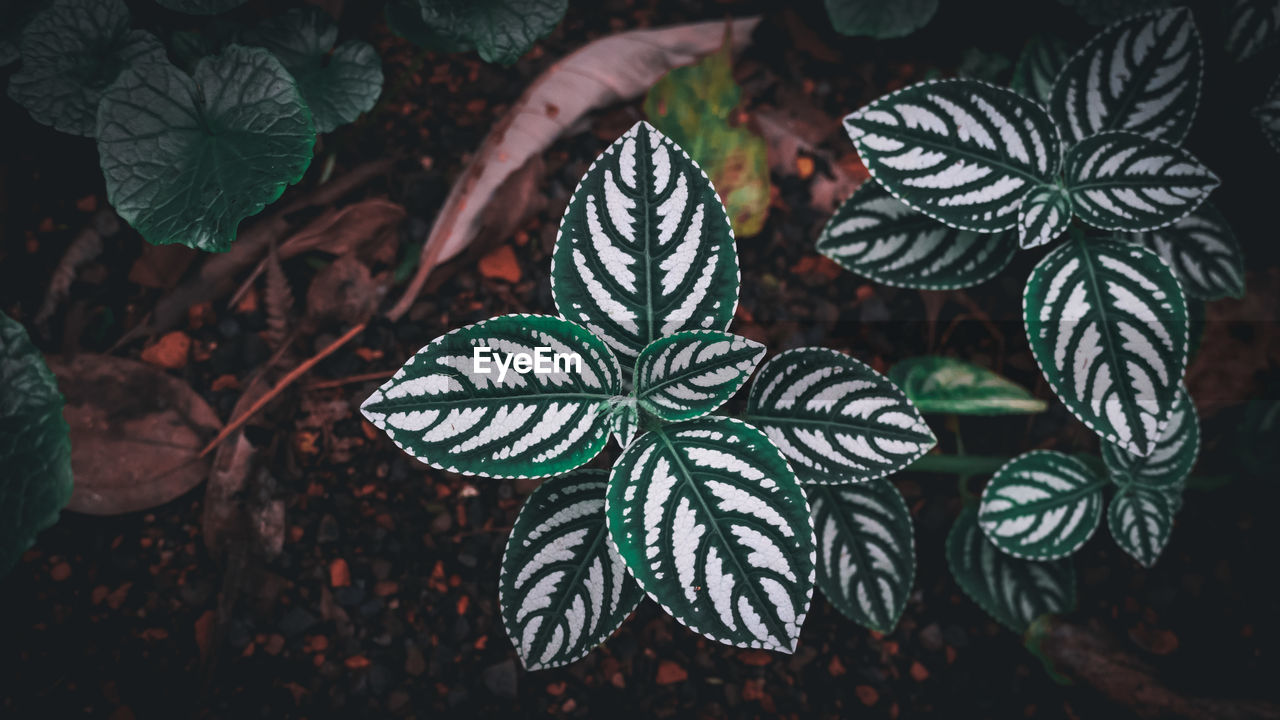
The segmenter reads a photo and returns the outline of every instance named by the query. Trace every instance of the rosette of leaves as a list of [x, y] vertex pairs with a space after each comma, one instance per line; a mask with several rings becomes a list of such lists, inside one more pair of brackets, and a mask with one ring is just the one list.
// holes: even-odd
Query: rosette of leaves
[[72, 481], [69, 429], [62, 413], [64, 401], [53, 375], [19, 323], [0, 312], [0, 576], [6, 574], [33, 543], [38, 533], [54, 524], [71, 497]]
[[352, 40], [337, 45], [338, 28], [329, 15], [317, 7], [295, 8], [282, 15], [264, 22], [241, 36], [241, 42], [247, 45], [264, 47], [273, 53], [293, 76], [303, 97], [313, 114], [316, 132], [325, 133], [354, 120], [374, 106], [381, 92], [383, 81], [381, 61], [375, 49], [367, 42]]
[[[529, 498], [513, 529], [503, 563], [501, 606], [507, 630], [527, 668], [548, 668], [572, 662], [605, 640], [647, 594], [683, 625], [713, 640], [741, 647], [794, 651], [816, 582], [842, 611], [867, 626], [887, 630], [896, 623], [912, 586], [915, 560], [910, 516], [897, 490], [880, 478], [903, 468], [933, 446], [936, 440], [910, 402], [890, 381], [843, 353], [806, 347], [779, 354], [762, 368], [742, 420], [713, 414], [747, 382], [766, 352], [762, 345], [727, 332], [738, 298], [739, 274], [732, 230], [713, 185], [682, 148], [647, 123], [639, 123], [606, 149], [589, 169], [569, 201], [552, 256], [553, 297], [560, 316], [508, 315], [460, 328], [430, 342], [363, 403], [361, 412], [405, 451], [431, 466], [465, 474], [505, 478], [550, 478]], [[547, 372], [497, 371], [492, 363], [475, 363], [478, 347], [518, 368], [540, 349], [581, 362], [551, 365]], [[577, 469], [603, 452], [612, 436], [620, 448], [608, 473]]]
[[121, 0], [56, 0], [49, 7], [35, 16], [23, 30], [19, 43], [22, 65], [10, 80], [9, 95], [29, 112], [34, 120], [62, 132], [92, 137], [95, 133], [98, 104], [105, 90], [124, 70], [140, 63], [164, 61], [164, 49], [157, 39], [145, 31], [132, 29], [130, 12]]
[[559, 23], [567, 10], [568, 0], [391, 0], [386, 9], [388, 23], [394, 31], [412, 42], [431, 49], [447, 52], [461, 52], [475, 49], [484, 61], [508, 65], [513, 64], [539, 40], [550, 34]]
[[98, 111], [97, 142], [108, 198], [116, 211], [152, 244], [178, 243], [208, 251], [227, 251], [240, 223], [278, 198], [287, 186], [300, 180], [310, 162], [316, 133], [312, 115], [293, 77], [275, 56], [263, 49], [232, 45], [218, 55], [199, 60], [191, 76], [164, 61], [130, 67], [104, 94]]
[[[1203, 56], [1199, 34], [1189, 10], [1177, 8], [1134, 15], [1106, 27], [1068, 59], [1043, 45], [1021, 60], [1016, 91], [966, 79], [918, 83], [883, 97], [845, 118], [845, 127], [875, 182], [859, 189], [838, 211], [824, 230], [818, 249], [856, 273], [894, 285], [932, 289], [976, 284], [997, 274], [1007, 263], [1015, 242], [1023, 248], [1046, 246], [1050, 249], [1028, 278], [1022, 304], [1030, 347], [1047, 381], [1070, 411], [1105, 440], [1141, 457], [1152, 453], [1172, 413], [1189, 354], [1187, 296], [1206, 299], [1236, 295], [1244, 291], [1240, 249], [1220, 215], [1203, 203], [1219, 180], [1180, 145], [1191, 125], [1199, 98]], [[1059, 66], [1051, 85], [1045, 86], [1049, 70]]]

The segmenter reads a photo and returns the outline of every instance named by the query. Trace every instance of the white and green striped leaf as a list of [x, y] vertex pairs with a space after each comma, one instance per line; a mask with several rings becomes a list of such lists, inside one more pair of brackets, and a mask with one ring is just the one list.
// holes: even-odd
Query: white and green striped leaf
[[1048, 105], [1054, 82], [1061, 70], [1065, 66], [1072, 54], [1071, 50], [1067, 43], [1060, 38], [1041, 34], [1031, 37], [1025, 45], [1015, 65], [1010, 85], [1012, 89], [1044, 105]]
[[993, 277], [1007, 266], [1017, 249], [1016, 238], [1012, 231], [989, 234], [957, 229], [939, 222], [901, 202], [875, 182], [867, 181], [838, 208], [817, 241], [817, 250], [854, 273], [888, 285], [933, 290], [961, 288], [979, 284]]
[[506, 545], [499, 581], [499, 600], [504, 627], [525, 667], [531, 671], [567, 665], [586, 656], [593, 649], [605, 641], [622, 623], [645, 596], [639, 586], [627, 573], [626, 568], [608, 536], [605, 507], [608, 472], [597, 470], [586, 470], [548, 479], [532, 492], [517, 516]]
[[1180, 505], [1181, 487], [1162, 489], [1133, 485], [1119, 490], [1112, 499], [1107, 512], [1108, 526], [1115, 541], [1124, 551], [1145, 567], [1150, 567], [1154, 565], [1172, 533], [1174, 517]]
[[892, 483], [883, 480], [844, 486], [814, 486], [807, 489], [817, 544], [817, 585], [835, 608], [858, 624], [880, 632], [891, 632], [901, 616], [914, 581], [915, 551], [912, 519], [904, 499]]
[[1018, 211], [1018, 236], [1019, 244], [1024, 250], [1047, 244], [1064, 233], [1072, 220], [1072, 209], [1070, 197], [1067, 192], [1057, 185], [1045, 184], [1033, 189], [1023, 198]]
[[639, 430], [640, 416], [637, 402], [633, 396], [628, 396], [616, 399], [611, 409], [611, 431], [620, 448], [625, 448], [635, 437]]
[[1203, 62], [1200, 38], [1190, 11], [1182, 7], [1136, 15], [1107, 26], [1069, 60], [1055, 81], [1048, 105], [1067, 146], [1106, 131], [1124, 131], [1175, 144], [1181, 143], [1190, 128], [1198, 104]]
[[744, 419], [761, 429], [784, 454], [801, 482], [815, 484], [845, 484], [875, 480], [902, 469], [932, 449], [937, 439], [903, 392], [886, 378], [864, 364], [840, 352], [821, 348], [798, 348], [776, 355], [761, 368], [752, 386]]
[[1195, 210], [1219, 183], [1218, 177], [1185, 150], [1161, 141], [1151, 140], [1128, 132], [1107, 132], [1086, 138], [1068, 150], [1064, 163], [1064, 177], [1076, 216], [1093, 226], [1104, 229], [1137, 231], [1158, 228], [1175, 222]]
[[[425, 346], [361, 405], [362, 414], [402, 449], [431, 466], [463, 474], [502, 478], [532, 478], [562, 474], [588, 461], [601, 451], [609, 438], [611, 400], [621, 392], [621, 372], [617, 362], [603, 342], [579, 326], [558, 317], [531, 315], [505, 315], [454, 330]], [[580, 357], [580, 370], [567, 363], [555, 364], [553, 373], [518, 372], [514, 366], [519, 354], [532, 354], [545, 347], [553, 353]], [[474, 349], [482, 348], [512, 364], [504, 376], [492, 361], [478, 367]]]
[[994, 232], [1014, 227], [1021, 198], [1033, 187], [1050, 181], [1059, 164], [1060, 149], [1057, 131], [1044, 108], [1013, 91], [974, 80], [943, 80], [918, 83], [880, 98], [843, 119], [845, 127], [872, 176], [892, 194], [918, 210], [954, 227], [982, 232]]
[[1026, 389], [988, 369], [958, 359], [936, 356], [918, 356], [901, 361], [891, 368], [889, 378], [900, 387], [912, 404], [922, 413], [942, 413], [968, 415], [993, 415], [1035, 413], [1043, 412], [1048, 407], [1046, 402], [1033, 396]]
[[1280, 77], [1272, 85], [1263, 103], [1253, 110], [1253, 114], [1259, 123], [1263, 133], [1268, 142], [1276, 151], [1280, 153]]
[[1102, 456], [1113, 481], [1122, 488], [1134, 484], [1150, 488], [1179, 488], [1193, 468], [1199, 452], [1200, 440], [1199, 422], [1194, 403], [1185, 388], [1180, 387], [1169, 420], [1152, 452], [1145, 456], [1135, 455], [1107, 442], [1102, 442]]
[[1245, 291], [1245, 275], [1243, 254], [1234, 233], [1224, 217], [1214, 206], [1206, 201], [1195, 212], [1168, 226], [1132, 236], [1160, 255], [1172, 269], [1187, 295], [1193, 298], [1209, 301], [1230, 297], [1242, 298]]
[[1233, 0], [1228, 13], [1228, 22], [1225, 46], [1228, 52], [1238, 61], [1244, 61], [1270, 45], [1280, 36], [1280, 3], [1275, 0]]
[[1050, 560], [1070, 556], [1092, 536], [1101, 519], [1103, 500], [1102, 490], [1108, 480], [1097, 476], [1081, 461], [1059, 452], [1036, 450], [1021, 455], [1008, 462], [995, 473], [983, 492], [978, 513], [979, 524], [989, 540], [1006, 553], [1030, 560]]
[[661, 427], [639, 437], [623, 451], [610, 473], [606, 510], [611, 538], [630, 571], [645, 591], [679, 622], [707, 638], [730, 645], [794, 652], [810, 601], [814, 582], [815, 544], [805, 495], [782, 455], [759, 430], [741, 421], [720, 417], [709, 417]]
[[1044, 376], [1068, 409], [1098, 435], [1138, 455], [1150, 455], [1169, 417], [1186, 367], [1188, 343], [1187, 307], [1180, 286], [1168, 266], [1153, 252], [1135, 244], [1076, 235], [1044, 258], [1031, 272], [1024, 295], [1023, 315], [1032, 352]]
[[961, 512], [947, 537], [946, 554], [949, 569], [962, 591], [998, 622], [1017, 633], [1023, 633], [1034, 620], [1044, 614], [1070, 612], [1076, 605], [1076, 581], [1074, 569], [1069, 559], [1039, 562], [1017, 558], [1002, 552], [988, 540], [979, 527], [976, 507], [970, 505]]
[[593, 331], [615, 352], [628, 374], [642, 349], [657, 339], [686, 329], [727, 330], [738, 300], [739, 272], [735, 243], [726, 212], [703, 170], [675, 143], [644, 121], [632, 127], [596, 159], [576, 189], [563, 216], [553, 255], [551, 275], [553, 296], [560, 315]]
[[721, 331], [685, 331], [654, 341], [642, 351], [636, 363], [634, 378], [635, 394], [642, 409], [665, 421], [675, 422], [704, 416], [719, 408], [746, 383], [766, 351], [765, 346], [750, 340]]

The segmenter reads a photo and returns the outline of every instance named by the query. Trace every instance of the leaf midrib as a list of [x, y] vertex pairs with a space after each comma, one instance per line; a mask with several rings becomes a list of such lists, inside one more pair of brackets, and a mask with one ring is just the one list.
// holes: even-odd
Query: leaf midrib
[[[859, 542], [846, 543], [859, 568], [865, 568], [868, 578], [868, 594], [881, 617], [888, 619], [888, 625], [893, 623], [893, 611], [885, 605], [877, 584], [878, 575]], [[833, 487], [829, 485], [815, 485], [808, 488], [807, 493], [814, 495], [825, 495], [824, 499], [829, 508], [828, 513], [835, 521], [847, 538], [858, 541], [864, 536], [853, 528], [845, 514], [843, 505], [837, 501]], [[833, 566], [829, 571], [833, 580], [845, 590]], [[874, 627], [873, 629], [887, 633], [888, 627]]]
[[[995, 159], [982, 153], [974, 152], [963, 147], [933, 140], [933, 136], [898, 126], [884, 126], [876, 123], [877, 133], [890, 137], [902, 138], [910, 142], [947, 153], [978, 161], [1030, 181], [1036, 184], [1051, 182], [1053, 170], [1048, 171], [1045, 176], [1039, 176], [1030, 171], [1011, 165], [1002, 159]], [[1048, 152], [1049, 138], [1042, 138]], [[1054, 155], [1049, 153], [1048, 162], [1052, 163]], [[882, 132], [886, 127], [898, 132]], [[954, 192], [959, 192], [961, 188], [952, 188]], [[989, 178], [982, 178], [978, 180], [989, 180]], [[879, 154], [873, 151], [872, 156]]]

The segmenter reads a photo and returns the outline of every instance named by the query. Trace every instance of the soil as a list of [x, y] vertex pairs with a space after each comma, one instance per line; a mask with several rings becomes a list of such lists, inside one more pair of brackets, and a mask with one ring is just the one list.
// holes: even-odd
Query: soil
[[[952, 478], [906, 473], [895, 480], [915, 515], [918, 568], [914, 592], [898, 628], [885, 636], [857, 627], [816, 594], [796, 653], [790, 656], [719, 646], [683, 629], [648, 599], [601, 650], [566, 668], [530, 673], [522, 670], [497, 614], [497, 575], [507, 532], [531, 483], [462, 477], [420, 466], [360, 419], [356, 408], [380, 381], [337, 382], [392, 369], [429, 340], [461, 325], [508, 312], [554, 312], [547, 275], [558, 218], [578, 178], [602, 148], [641, 115], [638, 104], [609, 109], [546, 152], [545, 208], [509, 237], [488, 238], [440, 271], [442, 280], [397, 324], [376, 318], [358, 338], [329, 357], [249, 425], [247, 435], [285, 508], [285, 544], [278, 558], [211, 556], [201, 536], [203, 486], [153, 510], [109, 518], [66, 513], [5, 579], [0, 601], [0, 709], [10, 717], [570, 717], [1118, 717], [1126, 713], [1088, 688], [1059, 684], [1014, 634], [1000, 627], [963, 595], [945, 568], [944, 538], [962, 503]], [[466, 155], [536, 74], [585, 41], [622, 29], [766, 11], [771, 13], [737, 70], [753, 108], [778, 103], [777, 87], [800, 88], [819, 110], [835, 118], [896, 86], [957, 67], [970, 45], [1013, 58], [1030, 27], [1086, 38], [1090, 31], [1058, 3], [993, 3], [990, 23], [947, 4], [928, 30], [910, 39], [877, 44], [838, 38], [826, 27], [820, 2], [799, 3], [785, 12], [755, 2], [604, 2], [573, 5], [558, 31], [512, 68], [489, 66], [471, 55], [427, 54], [388, 34], [373, 4], [349, 6], [343, 32], [371, 38], [383, 54], [388, 82], [380, 105], [364, 119], [325, 137], [313, 173], [331, 158], [338, 172], [371, 158], [402, 155], [394, 171], [360, 192], [388, 197], [406, 208], [398, 259], [374, 272], [412, 260]], [[1155, 667], [1164, 681], [1186, 694], [1276, 699], [1280, 605], [1270, 570], [1280, 534], [1270, 516], [1280, 500], [1274, 481], [1240, 469], [1234, 439], [1248, 398], [1274, 388], [1275, 365], [1246, 379], [1203, 420], [1205, 443], [1197, 474], [1228, 476], [1220, 488], [1189, 491], [1171, 542], [1153, 570], [1141, 569], [1101, 530], [1074, 559], [1080, 582], [1078, 621], [1095, 620]], [[816, 255], [812, 244], [827, 217], [811, 208], [808, 178], [775, 173], [775, 200], [764, 231], [738, 242], [744, 284], [734, 331], [781, 349], [814, 344], [842, 350], [882, 370], [904, 357], [935, 351], [985, 364], [1051, 399], [1026, 346], [1018, 301], [1025, 276], [1042, 252], [1022, 253], [1000, 278], [963, 292], [925, 293], [870, 284]], [[6, 99], [0, 112], [11, 138], [1, 161], [0, 309], [30, 323], [66, 245], [105, 198], [92, 141], [54, 134]], [[1230, 114], [1251, 102], [1238, 87], [1265, 88], [1264, 71], [1249, 67], [1228, 88], [1210, 84], [1189, 146], [1224, 177], [1223, 208], [1246, 246], [1252, 286], [1277, 287], [1277, 255], [1257, 202], [1275, 183], [1260, 183], [1255, 163], [1278, 160]], [[106, 352], [152, 308], [162, 291], [129, 280], [145, 243], [126, 228], [81, 272], [63, 309], [35, 339], [49, 353]], [[226, 421], [241, 392], [237, 385], [269, 359], [264, 302], [222, 303], [196, 311], [182, 328], [197, 351], [171, 374], [188, 382]], [[964, 419], [960, 425], [968, 452], [1011, 455], [1029, 448], [1096, 451], [1093, 435], [1055, 403], [1035, 418]], [[312, 253], [284, 263], [297, 298], [329, 258]], [[301, 360], [328, 344], [342, 328], [322, 327], [297, 337], [292, 355]], [[1225, 326], [1246, 353], [1274, 319], [1272, 315]], [[853, 152], [838, 134], [824, 144], [836, 158]], [[148, 343], [132, 342], [112, 352], [138, 358]], [[954, 435], [936, 422], [946, 450], [954, 451]], [[1217, 144], [1220, 131], [1242, 140]]]

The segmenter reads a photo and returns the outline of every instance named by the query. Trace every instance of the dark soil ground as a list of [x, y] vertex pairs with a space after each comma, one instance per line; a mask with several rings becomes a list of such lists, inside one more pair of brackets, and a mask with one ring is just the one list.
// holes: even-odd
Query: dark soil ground
[[[2, 583], [0, 615], [0, 715], [17, 718], [605, 716], [624, 717], [1118, 717], [1127, 713], [1084, 687], [1059, 685], [1015, 635], [997, 625], [959, 591], [944, 565], [943, 540], [961, 505], [956, 483], [947, 477], [905, 474], [896, 481], [913, 509], [919, 567], [914, 592], [897, 630], [884, 636], [856, 627], [816, 594], [795, 656], [717, 646], [685, 630], [647, 600], [605, 647], [567, 668], [534, 673], [522, 670], [498, 618], [496, 579], [507, 532], [530, 484], [453, 476], [418, 465], [360, 420], [355, 408], [379, 382], [323, 383], [393, 369], [428, 340], [460, 325], [507, 312], [553, 312], [547, 275], [558, 216], [586, 165], [641, 112], [629, 105], [596, 116], [591, 131], [560, 141], [547, 152], [546, 208], [510, 237], [491, 238], [444, 270], [447, 279], [396, 325], [376, 319], [362, 335], [327, 359], [250, 425], [248, 433], [287, 508], [284, 552], [271, 562], [251, 556], [232, 573], [206, 550], [201, 534], [203, 486], [151, 511], [107, 518], [66, 513]], [[1094, 620], [1157, 668], [1165, 682], [1187, 694], [1276, 699], [1280, 618], [1274, 575], [1279, 495], [1274, 477], [1240, 471], [1236, 438], [1245, 400], [1275, 389], [1276, 367], [1215, 389], [1198, 474], [1228, 476], [1221, 488], [1189, 491], [1172, 540], [1154, 570], [1142, 570], [1101, 530], [1074, 559], [1080, 580], [1078, 621]], [[907, 356], [940, 351], [992, 366], [1050, 399], [1023, 338], [1019, 301], [1022, 282], [1041, 252], [1023, 253], [1002, 277], [963, 293], [921, 293], [869, 284], [817, 257], [812, 245], [826, 217], [810, 208], [808, 181], [798, 174], [775, 174], [776, 201], [763, 233], [738, 241], [744, 283], [736, 332], [768, 341], [772, 350], [814, 344], [841, 349], [882, 369]], [[384, 99], [368, 117], [323, 139], [340, 170], [371, 158], [404, 154], [395, 171], [361, 192], [386, 196], [408, 209], [399, 257], [412, 259], [464, 158], [537, 72], [589, 39], [623, 29], [752, 12], [759, 3], [605, 1], [583, 9], [576, 1], [557, 32], [511, 69], [484, 65], [473, 57], [426, 54], [389, 35], [372, 8], [348, 8], [349, 25], [382, 48], [388, 80]], [[815, 1], [770, 17], [738, 69], [757, 106], [778, 102], [769, 87], [801, 88], [821, 111], [837, 118], [898, 83], [956, 67], [970, 44], [1012, 57], [1031, 27], [1087, 36], [1088, 30], [1056, 2], [992, 7], [1017, 34], [949, 9], [924, 35], [873, 47], [832, 36]], [[64, 250], [104, 195], [91, 142], [53, 134], [6, 100], [0, 113], [11, 141], [3, 152], [0, 309], [29, 321]], [[1190, 147], [1225, 178], [1220, 203], [1246, 246], [1253, 287], [1277, 288], [1275, 234], [1251, 204], [1275, 188], [1276, 157], [1229, 115], [1250, 101], [1211, 85]], [[151, 308], [159, 294], [127, 279], [144, 243], [130, 230], [115, 237], [74, 286], [68, 308], [37, 341], [50, 353], [107, 350]], [[205, 397], [225, 422], [241, 392], [221, 377], [244, 379], [269, 358], [264, 307], [220, 301], [182, 328], [202, 351], [175, 373]], [[961, 421], [969, 452], [1011, 455], [1036, 446], [1088, 452], [1097, 440], [1055, 403], [1037, 417]], [[1271, 320], [1226, 302], [1215, 332], [1229, 347], [1200, 355], [1201, 364], [1259, 349]], [[520, 280], [485, 278], [475, 260], [501, 244], [514, 249]], [[300, 299], [321, 258], [303, 256], [284, 265]], [[296, 355], [306, 358], [337, 335], [326, 328], [297, 340]], [[828, 143], [836, 158], [851, 154], [846, 140], [833, 136]], [[933, 425], [950, 452], [955, 438], [940, 422]], [[136, 358], [146, 344], [135, 341], [116, 352]], [[229, 622], [218, 623], [220, 593]], [[1268, 73], [1249, 69], [1239, 84]]]

